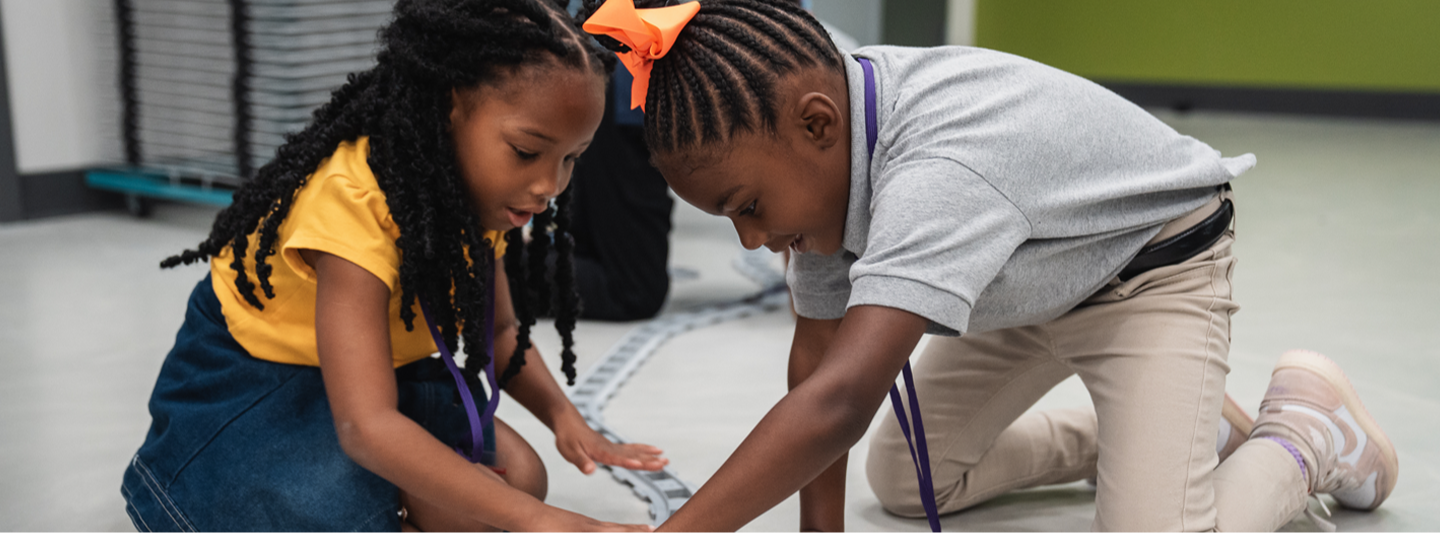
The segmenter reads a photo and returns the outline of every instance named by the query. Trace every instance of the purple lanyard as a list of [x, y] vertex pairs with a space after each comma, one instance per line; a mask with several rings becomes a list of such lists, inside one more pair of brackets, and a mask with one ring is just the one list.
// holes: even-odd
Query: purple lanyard
[[469, 422], [471, 437], [471, 449], [468, 453], [457, 446], [456, 451], [473, 463], [493, 464], [493, 457], [487, 457], [485, 453], [485, 442], [483, 429], [492, 425], [495, 411], [498, 406], [499, 394], [494, 366], [494, 313], [495, 309], [494, 280], [493, 274], [487, 277], [486, 285], [485, 346], [488, 361], [485, 368], [490, 394], [483, 414], [478, 413], [472, 393], [443, 338], [424, 301], [420, 300], [421, 309], [434, 342], [457, 385]]
[[[911, 365], [908, 360], [903, 369], [903, 374], [910, 403], [909, 407], [914, 421], [914, 440], [898, 387], [893, 385], [889, 392], [890, 399], [908, 446], [916, 471], [922, 503], [932, 532], [941, 531], [938, 515], [926, 441]], [[865, 79], [865, 101], [866, 135], [868, 153], [872, 160], [878, 137], [878, 118], [876, 98], [876, 83], [872, 64], [867, 58], [856, 57], [863, 68]]]

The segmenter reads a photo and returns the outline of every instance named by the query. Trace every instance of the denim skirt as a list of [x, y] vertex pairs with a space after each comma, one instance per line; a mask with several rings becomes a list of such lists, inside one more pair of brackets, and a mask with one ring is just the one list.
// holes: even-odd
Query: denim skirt
[[[229, 332], [208, 275], [192, 292], [183, 325], [163, 365], [149, 403], [152, 424], [144, 442], [126, 469], [121, 488], [129, 517], [139, 531], [316, 531], [399, 530], [397, 487], [354, 462], [341, 450], [319, 368], [275, 363], [251, 357]], [[456, 384], [441, 360], [429, 357], [396, 370], [400, 411], [451, 447], [468, 446], [469, 425]], [[480, 404], [487, 396], [477, 380], [470, 379], [470, 390]], [[486, 448], [494, 447], [493, 426], [484, 428]]]

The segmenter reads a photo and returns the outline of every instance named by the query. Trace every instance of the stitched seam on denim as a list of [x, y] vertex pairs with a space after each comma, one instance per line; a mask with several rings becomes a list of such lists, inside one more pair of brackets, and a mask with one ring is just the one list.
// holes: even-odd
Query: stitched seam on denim
[[398, 509], [386, 509], [372, 515], [362, 522], [357, 525], [361, 526], [352, 531], [374, 531], [379, 529], [369, 526], [377, 522], [377, 520], [384, 521], [387, 514], [392, 515], [398, 515]]
[[[126, 497], [126, 511], [131, 519], [133, 524], [137, 526], [137, 530], [141, 530], [149, 532], [154, 530], [148, 526], [148, 524], [140, 514], [138, 508], [135, 507], [131, 501], [134, 496], [124, 484], [121, 485], [122, 492]], [[133, 508], [134, 512], [130, 512]]]
[[[168, 501], [168, 507], [174, 510], [174, 515], [180, 518], [176, 525], [183, 529], [187, 529], [191, 532], [198, 530], [188, 519], [179, 507], [168, 494], [168, 490], [162, 486], [147, 465], [140, 461], [137, 455], [134, 460], [135, 464], [140, 467], [143, 475], [153, 481], [158, 491], [159, 496], [164, 498], [160, 502], [163, 508]], [[167, 510], [167, 514], [171, 511]]]
[[[165, 512], [177, 529], [185, 530], [185, 525], [179, 520], [177, 520], [175, 515], [160, 496], [164, 489], [159, 486], [158, 481], [153, 478], [148, 471], [139, 460], [137, 455], [132, 461], [132, 465], [140, 468], [136, 471], [139, 473], [143, 483], [154, 498], [161, 509]], [[156, 491], [161, 488], [161, 492]]]
[[[209, 438], [201, 445], [176, 469], [173, 477], [178, 478], [188, 466], [192, 462], [222, 433], [235, 421], [242, 417], [266, 399], [276, 391], [282, 388], [299, 375], [300, 371], [296, 369], [288, 376], [236, 414], [215, 430]], [[277, 363], [257, 358], [256, 360], [269, 364], [283, 365], [285, 363]], [[254, 357], [247, 354], [246, 357]]]
[[179, 523], [169, 509], [161, 499], [155, 488], [152, 484], [150, 479], [143, 470], [138, 468], [138, 455], [132, 459], [132, 467], [137, 467], [137, 473], [146, 489], [150, 492], [156, 503], [178, 527]]

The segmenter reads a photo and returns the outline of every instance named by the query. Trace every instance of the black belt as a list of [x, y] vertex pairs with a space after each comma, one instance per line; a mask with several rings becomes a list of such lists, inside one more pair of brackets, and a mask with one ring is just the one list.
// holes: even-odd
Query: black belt
[[1155, 268], [1178, 264], [1213, 246], [1224, 234], [1228, 228], [1234, 215], [1234, 209], [1231, 200], [1225, 199], [1217, 210], [1208, 217], [1178, 234], [1158, 242], [1143, 247], [1136, 256], [1117, 276], [1122, 281], [1127, 281], [1137, 275]]

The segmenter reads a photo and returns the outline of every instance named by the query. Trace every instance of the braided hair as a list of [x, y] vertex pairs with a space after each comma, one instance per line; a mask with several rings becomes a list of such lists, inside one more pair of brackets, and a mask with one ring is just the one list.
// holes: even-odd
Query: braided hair
[[[266, 300], [276, 297], [270, 278], [280, 226], [310, 175], [342, 142], [370, 136], [368, 161], [399, 231], [401, 317], [407, 329], [413, 332], [416, 300], [428, 302], [446, 345], [453, 350], [464, 336], [467, 372], [475, 376], [489, 361], [483, 336], [487, 280], [495, 276], [492, 246], [469, 203], [458, 165], [450, 121], [453, 92], [500, 82], [509, 69], [542, 61], [604, 75], [614, 66], [614, 56], [593, 45], [564, 10], [564, 0], [398, 0], [392, 21], [379, 33], [382, 47], [374, 68], [354, 74], [318, 109], [305, 129], [288, 135], [274, 158], [234, 193], [234, 202], [218, 214], [209, 236], [196, 247], [161, 261], [162, 269], [210, 259], [228, 248], [233, 254], [234, 284], [249, 305], [264, 309], [255, 281]], [[552, 240], [560, 253], [555, 274], [559, 294], [556, 325], [563, 340], [562, 367], [572, 385], [574, 378], [573, 328], [580, 309], [569, 254], [568, 192], [534, 222], [531, 249], [543, 256]], [[551, 295], [543, 271], [520, 263], [522, 233], [520, 228], [509, 231], [505, 264], [509, 278], [525, 288], [512, 296], [521, 326], [507, 379], [520, 372], [534, 319], [532, 298]], [[244, 262], [252, 237], [258, 239], [253, 282]]]
[[[700, 10], [681, 32], [667, 55], [654, 62], [645, 107], [645, 138], [652, 152], [669, 153], [727, 140], [738, 133], [762, 131], [776, 133], [778, 84], [783, 77], [807, 68], [822, 67], [844, 74], [840, 53], [821, 24], [795, 2], [784, 0], [700, 0]], [[608, 36], [596, 36], [599, 43], [622, 54], [630, 49]], [[578, 17], [583, 20], [596, 11], [602, 2], [587, 0]], [[637, 7], [656, 7], [672, 2], [657, 0], [636, 0]]]

